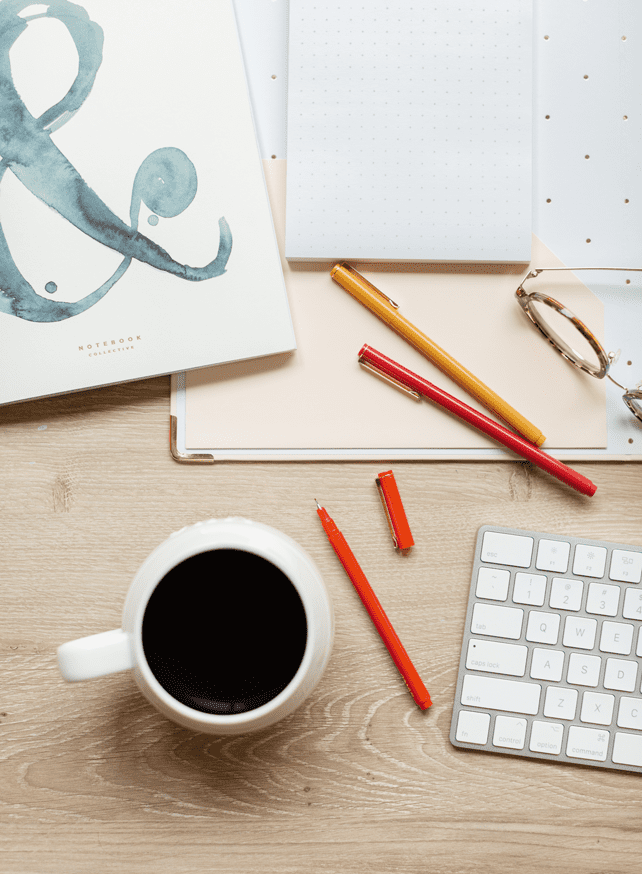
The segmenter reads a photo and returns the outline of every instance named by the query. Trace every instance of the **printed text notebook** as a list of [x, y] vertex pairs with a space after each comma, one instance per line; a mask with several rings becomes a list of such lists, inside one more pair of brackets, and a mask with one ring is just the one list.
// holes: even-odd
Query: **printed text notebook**
[[53, 0], [47, 5], [1, 1], [0, 13], [0, 255], [0, 404], [291, 350], [296, 346], [255, 134], [245, 74], [231, 0], [184, 0], [180, 3]]

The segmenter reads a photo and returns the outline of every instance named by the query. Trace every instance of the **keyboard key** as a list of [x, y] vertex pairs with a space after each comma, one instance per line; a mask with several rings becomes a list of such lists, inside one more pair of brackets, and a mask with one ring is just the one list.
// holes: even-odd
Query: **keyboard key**
[[563, 732], [564, 728], [562, 723], [537, 721], [533, 721], [529, 745], [531, 751], [556, 755], [560, 753], [562, 748]]
[[634, 692], [635, 690], [638, 666], [636, 662], [610, 658], [606, 660], [606, 668], [603, 682], [604, 688], [627, 692]]
[[558, 682], [562, 677], [564, 658], [564, 652], [557, 650], [534, 648], [532, 658], [530, 674], [531, 678], [546, 680], [552, 682]]
[[562, 573], [567, 572], [570, 549], [570, 544], [566, 542], [541, 539], [539, 543], [536, 562], [536, 569]]
[[587, 691], [583, 693], [582, 706], [580, 716], [582, 722], [592, 723], [606, 726], [610, 724], [612, 720], [615, 696], [601, 693]]
[[638, 631], [638, 639], [636, 651], [636, 655], [641, 658], [642, 654], [642, 627], [640, 627]]
[[612, 759], [614, 763], [633, 766], [642, 766], [642, 736], [616, 732], [613, 746]]
[[523, 609], [504, 607], [480, 603], [475, 603], [470, 630], [474, 633], [511, 639], [520, 639], [523, 616]]
[[544, 606], [547, 578], [547, 576], [528, 574], [518, 571], [515, 575], [515, 580], [513, 594], [513, 602], [536, 606]]
[[482, 561], [497, 564], [501, 564], [526, 568], [530, 566], [534, 541], [532, 537], [508, 534], [497, 532], [485, 531], [483, 538], [481, 556]]
[[576, 726], [570, 726], [568, 736], [568, 740], [566, 754], [570, 757], [581, 759], [600, 761], [605, 761], [607, 755], [610, 733], [607, 731], [585, 728]]
[[490, 715], [485, 713], [466, 711], [460, 711], [456, 733], [456, 739], [462, 742], [482, 745], [487, 742], [490, 722]]
[[572, 573], [576, 575], [600, 578], [604, 575], [605, 564], [606, 564], [607, 551], [604, 547], [600, 547], [577, 544], [575, 551]]
[[642, 730], [642, 700], [638, 698], [631, 698], [623, 696], [620, 700], [619, 709], [617, 719], [617, 726], [624, 728], [635, 729]]
[[597, 628], [597, 621], [593, 619], [589, 619], [581, 617], [567, 616], [565, 622], [563, 642], [565, 646], [589, 650], [594, 647]]
[[461, 704], [471, 706], [495, 710], [502, 710], [514, 713], [535, 715], [538, 711], [541, 688], [539, 684], [469, 674], [464, 677], [461, 696]]
[[544, 708], [544, 715], [548, 717], [571, 720], [575, 718], [578, 695], [578, 690], [563, 687], [549, 686], [546, 692]]
[[592, 656], [581, 653], [572, 652], [569, 658], [569, 666], [567, 676], [567, 682], [577, 685], [596, 687], [598, 684], [601, 665], [601, 658], [597, 656]]
[[527, 646], [500, 643], [481, 639], [471, 639], [469, 642], [466, 666], [468, 669], [486, 672], [507, 674], [515, 676], [524, 676], [528, 650]]
[[551, 595], [549, 601], [549, 606], [554, 609], [560, 609], [572, 611], [579, 611], [581, 607], [584, 585], [583, 581], [560, 578], [554, 578], [551, 585]]
[[479, 567], [478, 574], [476, 592], [477, 597], [493, 600], [503, 601], [507, 599], [510, 576], [510, 571], [486, 567]]
[[526, 636], [527, 641], [556, 645], [559, 633], [560, 615], [553, 613], [547, 613], [536, 611], [530, 611], [528, 621]]
[[642, 577], [642, 552], [632, 552], [613, 548], [609, 576], [610, 580], [639, 583]]
[[618, 612], [620, 592], [620, 588], [618, 586], [590, 583], [589, 588], [586, 607], [586, 611], [589, 613], [610, 616], [616, 616]]
[[527, 725], [527, 720], [513, 717], [497, 716], [495, 720], [495, 725], [493, 739], [493, 746], [517, 749], [523, 749], [525, 744], [525, 737]]
[[602, 630], [600, 642], [600, 651], [626, 655], [631, 653], [634, 629], [632, 625], [605, 620], [602, 625]]
[[642, 620], [642, 589], [628, 588], [625, 591], [624, 605], [623, 606], [622, 614], [624, 618]]

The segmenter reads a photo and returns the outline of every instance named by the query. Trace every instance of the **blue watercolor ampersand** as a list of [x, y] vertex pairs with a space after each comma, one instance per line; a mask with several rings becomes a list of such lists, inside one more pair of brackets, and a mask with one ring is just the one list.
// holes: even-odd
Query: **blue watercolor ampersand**
[[[141, 203], [145, 204], [157, 217], [172, 218], [184, 211], [194, 199], [198, 187], [195, 167], [184, 152], [176, 148], [161, 148], [151, 153], [140, 166], [133, 184], [129, 226], [116, 216], [89, 186], [53, 142], [50, 135], [68, 121], [80, 108], [89, 94], [102, 61], [103, 32], [82, 7], [65, 0], [50, 0], [45, 11], [38, 5], [33, 14], [19, 15], [23, 10], [34, 5], [32, 0], [0, 0], [0, 183], [8, 168], [37, 197], [87, 235], [124, 256], [116, 271], [97, 289], [76, 302], [59, 301], [39, 295], [21, 274], [13, 260], [3, 231], [0, 225], [0, 311], [33, 322], [57, 322], [84, 312], [100, 300], [122, 276], [134, 259], [189, 281], [200, 281], [224, 274], [232, 246], [232, 235], [225, 218], [219, 218], [219, 246], [216, 258], [203, 267], [197, 268], [176, 262], [165, 250], [137, 230]], [[78, 73], [66, 96], [36, 119], [31, 115], [18, 93], [12, 80], [9, 50], [33, 18], [53, 17], [65, 25], [75, 44], [79, 58]], [[44, 288], [50, 296], [57, 291], [56, 282], [48, 282]]]

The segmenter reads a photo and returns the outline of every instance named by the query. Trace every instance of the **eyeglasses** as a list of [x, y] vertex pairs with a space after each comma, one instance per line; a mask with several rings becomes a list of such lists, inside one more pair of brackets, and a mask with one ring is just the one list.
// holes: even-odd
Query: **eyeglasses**
[[[532, 323], [561, 355], [574, 366], [594, 377], [600, 379], [606, 377], [624, 392], [623, 399], [632, 414], [642, 421], [642, 382], [637, 384], [634, 389], [628, 389], [616, 382], [609, 373], [610, 366], [619, 359], [619, 353], [607, 353], [595, 336], [584, 323], [562, 304], [547, 294], [535, 291], [526, 292], [523, 286], [526, 281], [533, 279], [545, 271], [580, 270], [626, 270], [624, 268], [587, 267], [589, 268], [534, 268], [525, 278], [515, 293], [519, 304]], [[642, 272], [642, 268], [633, 268], [630, 272]]]

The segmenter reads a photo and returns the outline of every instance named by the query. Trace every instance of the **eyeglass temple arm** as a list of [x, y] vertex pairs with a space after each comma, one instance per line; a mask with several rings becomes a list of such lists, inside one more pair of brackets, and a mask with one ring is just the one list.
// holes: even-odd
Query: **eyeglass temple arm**
[[551, 267], [533, 268], [529, 274], [529, 277], [534, 277], [545, 271], [569, 271], [592, 270], [607, 270], [623, 272], [642, 272], [642, 268], [605, 267], [594, 267]]

